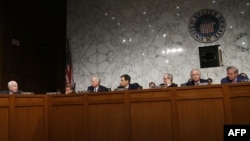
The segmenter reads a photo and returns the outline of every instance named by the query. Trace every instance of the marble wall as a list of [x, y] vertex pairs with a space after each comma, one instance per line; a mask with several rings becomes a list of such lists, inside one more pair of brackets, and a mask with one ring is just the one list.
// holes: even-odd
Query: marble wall
[[[164, 73], [168, 72], [173, 74], [175, 83], [180, 84], [187, 81], [190, 76], [190, 70], [194, 68], [200, 69], [204, 79], [211, 77], [215, 84], [219, 84], [221, 78], [226, 75], [226, 67], [230, 65], [236, 65], [240, 72], [244, 72], [250, 75], [250, 47], [248, 44], [247, 48], [240, 47], [234, 43], [241, 35], [248, 34], [247, 40], [250, 45], [250, 0], [243, 0], [239, 1], [231, 0], [210, 0], [206, 1], [202, 0], [68, 0], [67, 5], [67, 37], [72, 54], [74, 80], [76, 83], [76, 90], [86, 90], [90, 83], [90, 77], [95, 74], [99, 75], [102, 81], [101, 84], [108, 87], [115, 88], [119, 85], [120, 75], [125, 74], [129, 74], [132, 78], [131, 83], [137, 82], [145, 88], [148, 88], [148, 83], [152, 81], [159, 85], [162, 81], [162, 77]], [[206, 8], [213, 9], [219, 11], [224, 17], [226, 21], [226, 31], [220, 39], [211, 43], [202, 43], [195, 40], [190, 34], [188, 26], [191, 17], [195, 12]], [[202, 46], [219, 45], [222, 51], [223, 66], [219, 67], [205, 68], [200, 68], [200, 64], [198, 48]]]

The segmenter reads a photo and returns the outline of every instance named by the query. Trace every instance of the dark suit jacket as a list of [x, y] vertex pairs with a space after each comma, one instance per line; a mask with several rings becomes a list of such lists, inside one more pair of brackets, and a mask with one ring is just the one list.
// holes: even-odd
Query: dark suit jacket
[[[107, 88], [101, 85], [100, 84], [97, 91], [100, 92], [107, 92], [109, 90]], [[93, 86], [89, 86], [87, 90], [89, 92], [94, 92], [94, 87]]]
[[[174, 83], [172, 83], [172, 84], [167, 87], [178, 87], [178, 85]], [[158, 86], [162, 87], [165, 87], [166, 84], [163, 83]]]
[[[195, 84], [196, 83], [192, 80], [193, 81], [189, 81], [185, 84], [188, 86], [194, 86]], [[204, 79], [200, 79], [200, 83], [208, 83], [208, 80]]]
[[[0, 92], [0, 94], [9, 94], [9, 90], [4, 90]], [[21, 94], [21, 92], [23, 91], [19, 90], [14, 94]]]
[[[241, 75], [238, 75], [237, 78], [237, 82], [241, 82], [245, 80], [248, 80], [248, 77], [245, 77]], [[232, 83], [231, 79], [230, 81], [228, 77], [225, 77], [221, 79], [221, 84], [228, 83]]]
[[[139, 89], [139, 86], [141, 86], [137, 83], [132, 83], [134, 84], [129, 84], [128, 90], [132, 90]], [[118, 86], [117, 89], [124, 88], [124, 86]]]

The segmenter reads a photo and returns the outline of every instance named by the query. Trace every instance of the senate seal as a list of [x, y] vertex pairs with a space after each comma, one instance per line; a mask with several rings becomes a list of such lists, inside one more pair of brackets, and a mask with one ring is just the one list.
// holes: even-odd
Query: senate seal
[[226, 29], [226, 23], [225, 19], [222, 14], [215, 10], [211, 9], [202, 9], [194, 14], [190, 19], [188, 29], [189, 27], [189, 31], [192, 37], [196, 40], [203, 43], [210, 43], [215, 41], [222, 37]]

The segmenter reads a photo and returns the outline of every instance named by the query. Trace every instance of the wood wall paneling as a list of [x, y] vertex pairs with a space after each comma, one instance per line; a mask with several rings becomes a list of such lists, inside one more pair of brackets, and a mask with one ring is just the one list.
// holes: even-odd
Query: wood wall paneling
[[160, 141], [173, 140], [174, 136], [173, 131], [173, 117], [171, 111], [171, 101], [157, 101], [155, 102], [135, 102], [131, 103], [131, 124], [132, 140], [134, 141], [149, 140], [153, 140], [157, 139], [157, 141]]
[[[30, 6], [30, 1], [8, 0], [1, 0], [0, 3], [0, 72], [0, 89], [7, 89], [7, 82], [11, 80], [15, 80], [19, 83], [19, 88], [24, 91], [33, 91], [37, 93], [44, 93], [48, 91], [64, 90], [64, 79], [65, 75], [64, 70], [65, 63], [66, 33], [66, 0], [55, 1], [39, 0], [36, 1], [36, 6]], [[13, 44], [12, 40], [19, 41], [19, 45]]]
[[49, 140], [53, 141], [54, 140], [67, 140], [74, 141], [85, 140], [85, 132], [86, 132], [85, 128], [86, 126], [84, 121], [86, 117], [85, 107], [84, 100], [84, 96], [82, 95], [57, 95], [55, 96], [48, 96], [49, 104], [48, 108], [49, 112], [48, 127], [48, 132]]
[[49, 125], [48, 129], [49, 133], [49, 140], [53, 141], [56, 140], [60, 140], [77, 141], [84, 140], [84, 120], [85, 116], [83, 110], [84, 112], [84, 106], [82, 105], [77, 104], [73, 105], [58, 105], [52, 106], [50, 113], [49, 120]]
[[231, 98], [230, 104], [231, 108], [231, 112], [233, 113], [232, 116], [232, 123], [235, 124], [250, 124], [250, 96], [248, 97], [243, 97]]
[[232, 119], [232, 123], [235, 124], [245, 124], [250, 123], [250, 110], [249, 106], [250, 100], [250, 88], [249, 83], [241, 83], [241, 85], [236, 85], [228, 84], [228, 88], [229, 90], [228, 94], [230, 98], [230, 107], [232, 115], [231, 114]]
[[16, 108], [15, 106], [14, 119], [14, 126], [12, 130], [13, 131], [12, 134], [14, 135], [13, 140], [27, 141], [31, 141], [35, 140], [38, 141], [42, 141], [47, 140], [45, 134], [45, 132], [44, 127], [45, 129], [44, 107], [42, 106], [17, 106]]
[[[100, 95], [92, 94], [88, 95], [88, 109], [87, 113], [88, 117], [87, 124], [88, 122], [88, 136], [89, 134], [88, 140], [91, 141], [101, 140], [104, 141], [116, 140], [123, 141], [129, 140], [129, 136], [126, 136], [130, 130], [129, 129], [127, 124], [129, 119], [127, 117], [126, 105], [125, 104], [124, 97], [125, 95], [118, 91], [111, 94], [104, 93], [100, 93]], [[105, 130], [102, 129], [105, 128]]]
[[2, 81], [1, 81], [3, 76], [2, 75], [3, 69], [2, 65], [3, 67], [3, 58], [4, 60], [3, 54], [4, 42], [3, 44], [4, 38], [4, 0], [0, 0], [0, 86], [2, 86]]
[[77, 141], [81, 140], [92, 141], [108, 141], [112, 140], [131, 141], [152, 140], [163, 141], [167, 140], [174, 141], [210, 141], [212, 140], [219, 141], [223, 140], [223, 128], [224, 124], [250, 124], [250, 107], [248, 106], [250, 102], [250, 83], [240, 83], [236, 84], [232, 84], [175, 88], [135, 90], [131, 91], [115, 91], [108, 93], [89, 93], [69, 95], [0, 95], [0, 113], [1, 117], [0, 126], [0, 131], [1, 140], [6, 141], [14, 141], [18, 140], [22, 141], [45, 141], [64, 140]]
[[[106, 141], [115, 140], [124, 141], [128, 140], [126, 136], [126, 132], [130, 132], [129, 131], [126, 127], [126, 116], [125, 106], [124, 103], [110, 103], [108, 104], [93, 104], [89, 105], [88, 112], [88, 116], [89, 136], [89, 141], [95, 141], [99, 140]], [[105, 129], [105, 130], [102, 129], [106, 128]]]
[[[178, 101], [178, 110], [179, 120], [178, 118], [179, 124], [180, 134], [179, 134], [181, 138], [179, 139], [182, 141], [190, 141], [188, 140], [197, 141], [201, 140], [204, 141], [219, 140], [223, 140], [223, 126], [225, 122], [224, 117], [223, 100], [221, 99], [196, 99], [190, 100], [184, 100]], [[212, 137], [210, 133], [214, 133]]]
[[0, 118], [1, 116], [0, 125], [0, 133], [1, 141], [8, 141], [8, 134], [9, 124], [8, 126], [9, 120], [9, 109], [8, 105], [4, 105], [0, 103]]

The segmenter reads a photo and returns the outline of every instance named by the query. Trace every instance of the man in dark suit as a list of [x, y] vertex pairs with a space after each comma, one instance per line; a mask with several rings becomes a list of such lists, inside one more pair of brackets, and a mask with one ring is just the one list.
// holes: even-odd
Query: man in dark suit
[[199, 70], [197, 69], [193, 69], [192, 71], [191, 69], [190, 75], [191, 77], [190, 82], [189, 80], [186, 84], [187, 86], [191, 86], [202, 85], [202, 83], [205, 84], [203, 83], [208, 83], [208, 80], [204, 79], [201, 78], [201, 74]]
[[90, 92], [107, 92], [108, 90], [109, 89], [104, 86], [100, 85], [101, 81], [101, 79], [97, 76], [92, 76], [91, 81], [91, 86], [88, 87], [87, 91]]
[[167, 74], [164, 74], [163, 79], [163, 83], [158, 86], [160, 87], [178, 87], [178, 85], [174, 83], [173, 82], [173, 75], [169, 73], [165, 73]]
[[132, 90], [139, 89], [139, 85], [140, 86], [138, 83], [130, 84], [131, 78], [128, 74], [123, 74], [125, 75], [121, 75], [120, 78], [120, 86], [117, 87], [117, 89], [125, 89]]
[[17, 82], [12, 80], [13, 81], [9, 81], [8, 84], [8, 90], [1, 91], [0, 93], [3, 94], [21, 94], [22, 91], [20, 90], [18, 90], [18, 83]]
[[237, 67], [233, 66], [229, 66], [228, 68], [227, 66], [227, 76], [221, 79], [221, 84], [228, 83], [234, 83], [247, 81], [248, 79], [247, 75], [240, 75], [239, 76]]

